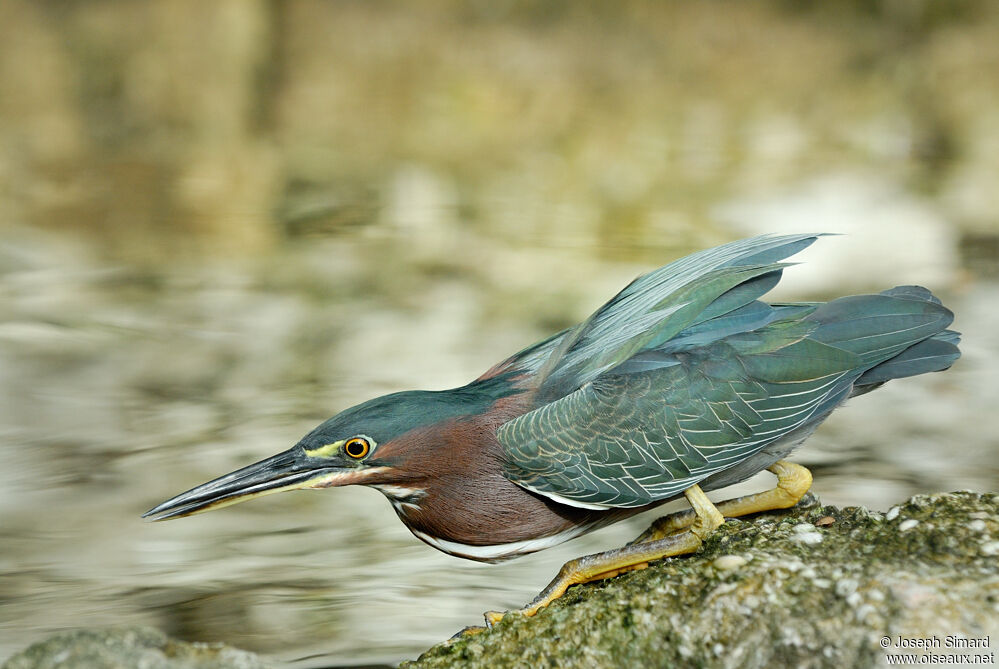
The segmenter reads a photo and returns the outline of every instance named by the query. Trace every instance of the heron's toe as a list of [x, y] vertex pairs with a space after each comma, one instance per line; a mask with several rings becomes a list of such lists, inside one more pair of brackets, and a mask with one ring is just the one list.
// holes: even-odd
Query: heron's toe
[[483, 614], [485, 619], [487, 628], [492, 628], [497, 624], [506, 616], [506, 612], [487, 611]]

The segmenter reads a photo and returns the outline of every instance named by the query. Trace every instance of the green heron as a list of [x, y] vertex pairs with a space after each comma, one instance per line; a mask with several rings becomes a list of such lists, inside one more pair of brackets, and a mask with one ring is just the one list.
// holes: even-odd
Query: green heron
[[[767, 303], [759, 299], [780, 281], [786, 258], [810, 245], [819, 235], [759, 236], [698, 252], [638, 278], [581, 323], [520, 351], [461, 388], [393, 393], [349, 408], [318, 426], [290, 449], [182, 493], [144, 514], [158, 520], [186, 516], [280, 491], [362, 484], [381, 490], [414, 536], [445, 553], [478, 561], [495, 562], [542, 550], [683, 496], [693, 508], [662, 518], [628, 546], [572, 560], [522, 613], [532, 615], [574, 585], [645, 567], [651, 560], [693, 552], [724, 518], [794, 506], [812, 485], [809, 470], [784, 460], [842, 402], [894, 379], [948, 369], [959, 356], [959, 334], [947, 329], [954, 316], [925, 287], [901, 286], [876, 294], [843, 297], [824, 303]], [[714, 504], [703, 493], [742, 481], [765, 469], [777, 475], [774, 489]], [[486, 613], [489, 626], [503, 615]]]

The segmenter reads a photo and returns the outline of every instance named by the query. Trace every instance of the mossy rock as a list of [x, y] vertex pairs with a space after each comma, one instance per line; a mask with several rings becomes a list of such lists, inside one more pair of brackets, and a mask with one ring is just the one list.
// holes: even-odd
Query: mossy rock
[[899, 638], [908, 644], [937, 639], [941, 645], [929, 651], [937, 654], [990, 653], [999, 642], [999, 495], [963, 492], [918, 496], [884, 514], [856, 507], [822, 507], [812, 498], [790, 510], [725, 522], [695, 555], [662, 560], [645, 569], [602, 582], [575, 587], [532, 619], [509, 614], [494, 629], [435, 646], [414, 662], [403, 664], [407, 669], [449, 667], [830, 667], [884, 666], [886, 653], [923, 651], [895, 647]]
[[266, 669], [272, 667], [254, 654], [217, 643], [186, 643], [170, 639], [161, 632], [146, 626], [104, 629], [83, 629], [58, 634], [32, 645], [3, 664], [2, 669]]

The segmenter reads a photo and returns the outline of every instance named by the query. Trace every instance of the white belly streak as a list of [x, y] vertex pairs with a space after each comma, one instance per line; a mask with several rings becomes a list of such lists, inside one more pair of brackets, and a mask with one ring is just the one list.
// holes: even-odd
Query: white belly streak
[[398, 501], [408, 500], [421, 497], [425, 494], [425, 490], [421, 488], [415, 488], [386, 484], [377, 484], [369, 486], [378, 490], [384, 494], [393, 502]]
[[498, 561], [546, 549], [562, 543], [581, 535], [592, 529], [592, 525], [582, 525], [554, 535], [504, 544], [481, 546], [467, 545], [434, 537], [420, 531], [410, 528], [415, 536], [431, 546], [451, 555], [485, 561]]
[[614, 507], [607, 505], [603, 505], [570, 499], [549, 491], [536, 489], [523, 483], [518, 483], [523, 487], [560, 503], [570, 506], [587, 509], [605, 511]]
[[420, 511], [419, 505], [415, 503], [400, 501], [396, 499], [389, 498], [390, 503], [400, 516], [405, 517], [410, 512], [415, 512]]

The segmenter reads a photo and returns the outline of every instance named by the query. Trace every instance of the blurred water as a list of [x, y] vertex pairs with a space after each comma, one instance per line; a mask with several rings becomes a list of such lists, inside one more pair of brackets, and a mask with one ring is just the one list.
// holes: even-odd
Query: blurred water
[[[515, 244], [501, 234], [476, 233], [443, 218], [355, 229], [292, 243], [263, 259], [153, 268], [108, 264], [86, 243], [29, 229], [6, 229], [0, 247], [0, 632], [0, 658], [58, 629], [145, 622], [185, 639], [222, 640], [304, 666], [399, 661], [479, 620], [483, 610], [515, 607], [529, 600], [567, 558], [619, 545], [641, 530], [648, 518], [630, 521], [548, 551], [498, 566], [480, 565], [440, 554], [409, 535], [379, 493], [365, 489], [341, 489], [282, 495], [179, 521], [148, 524], [138, 515], [165, 497], [282, 449], [337, 410], [386, 392], [409, 388], [443, 388], [463, 384], [519, 347], [583, 317], [648, 265], [650, 254], [665, 263], [697, 242], [666, 236], [661, 249], [647, 244], [634, 254], [599, 247], [590, 236], [559, 233]], [[796, 457], [816, 471], [815, 491], [827, 503], [885, 508], [915, 492], [999, 488], [995, 377], [999, 355], [999, 295], [994, 284], [959, 262], [956, 238], [919, 245], [918, 228], [901, 226], [895, 238], [910, 239], [965, 336], [963, 360], [949, 372], [894, 383], [839, 410]], [[820, 298], [848, 289], [878, 289], [918, 277], [919, 271], [901, 270], [907, 250], [883, 251], [884, 264], [822, 256], [842, 240], [822, 239], [804, 266], [788, 270], [783, 297]], [[761, 208], [732, 202], [733, 237], [762, 216], [777, 218], [787, 203], [779, 198]], [[845, 265], [855, 268], [849, 287], [837, 278]], [[847, 201], [867, 192], [839, 185]], [[763, 475], [741, 489], [760, 489], [770, 484]], [[810, 289], [794, 290], [798, 276]], [[864, 230], [852, 236], [864, 247]]]
[[[479, 621], [482, 611], [523, 605], [569, 557], [620, 545], [644, 528], [642, 518], [497, 567], [441, 555], [410, 536], [378, 492], [353, 488], [281, 495], [177, 522], [146, 524], [138, 515], [170, 495], [283, 449], [337, 410], [390, 391], [461, 385], [514, 351], [586, 316], [635, 275], [697, 248], [760, 232], [836, 231], [850, 236], [822, 240], [787, 271], [779, 298], [820, 299], [910, 282], [928, 284], [956, 313], [965, 357], [949, 372], [896, 382], [839, 410], [795, 457], [816, 471], [815, 490], [825, 502], [885, 508], [915, 492], [999, 488], [996, 373], [999, 356], [999, 188], [996, 3], [728, 3], [721, 21], [713, 3], [624, 2], [411, 3], [221, 2], [123, 3], [10, 0], [0, 3], [0, 658], [58, 629], [143, 622], [188, 640], [224, 640], [302, 666], [394, 662]], [[766, 474], [741, 489], [768, 487]]]

